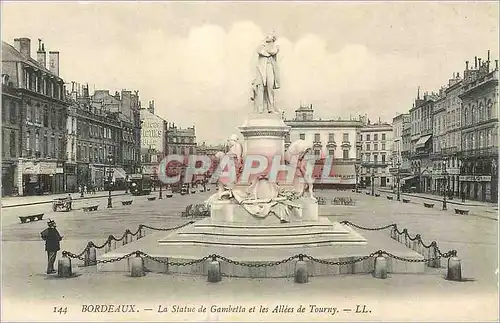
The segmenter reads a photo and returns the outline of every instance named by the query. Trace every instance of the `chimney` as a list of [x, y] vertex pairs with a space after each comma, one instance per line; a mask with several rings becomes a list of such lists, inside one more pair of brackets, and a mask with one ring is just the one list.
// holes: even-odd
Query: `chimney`
[[82, 93], [83, 91], [82, 95], [84, 98], [88, 98], [89, 96], [89, 88], [88, 83], [87, 85], [82, 87]]
[[466, 70], [468, 70], [469, 69], [468, 64], [469, 66], [469, 61], [464, 62], [466, 63]]
[[30, 56], [31, 48], [31, 42], [29, 38], [22, 37], [24, 38], [18, 38], [14, 39], [15, 44], [15, 48], [23, 55], [29, 58], [32, 56]]
[[37, 60], [45, 69], [46, 67], [46, 53], [44, 48], [44, 44], [43, 44], [41, 39], [38, 39], [39, 43], [39, 45], [37, 53]]
[[490, 50], [488, 50], [487, 53], [487, 62], [490, 62]]
[[458, 80], [460, 78], [459, 73], [460, 72], [457, 72], [456, 77]]
[[59, 76], [59, 52], [57, 51], [49, 51], [49, 69], [51, 73], [57, 76]]
[[476, 57], [475, 55], [475, 69], [477, 69], [478, 65], [477, 55]]
[[481, 66], [481, 60], [483, 59], [479, 58], [478, 59], [478, 64], [480, 68]]
[[154, 104], [154, 100], [150, 100], [152, 101], [149, 101], [149, 105], [148, 112], [152, 113], [150, 114], [155, 114]]

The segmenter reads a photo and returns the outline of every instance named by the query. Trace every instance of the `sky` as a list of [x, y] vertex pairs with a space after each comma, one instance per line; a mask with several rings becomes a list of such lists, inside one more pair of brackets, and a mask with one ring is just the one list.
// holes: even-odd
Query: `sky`
[[2, 2], [2, 40], [12, 44], [16, 37], [29, 37], [32, 41], [32, 56], [36, 58], [37, 38], [44, 40], [46, 50], [60, 51], [60, 74], [66, 82], [88, 83], [91, 89], [138, 90], [144, 108], [150, 100], [155, 100], [157, 115], [182, 127], [196, 125], [197, 141], [215, 144], [226, 141], [252, 110], [250, 97], [257, 56], [256, 49], [268, 33], [275, 32], [280, 50], [278, 57], [282, 87], [276, 93], [277, 106], [291, 119], [300, 104], [313, 104], [316, 116], [325, 119], [349, 118], [365, 114], [372, 120], [392, 121], [393, 117], [410, 109], [419, 86], [422, 92], [438, 91], [457, 71], [462, 77], [466, 59], [474, 63], [474, 55], [485, 59], [490, 48], [493, 67], [498, 55], [498, 3], [492, 2], [307, 2], [82, 2], [43, 3]]

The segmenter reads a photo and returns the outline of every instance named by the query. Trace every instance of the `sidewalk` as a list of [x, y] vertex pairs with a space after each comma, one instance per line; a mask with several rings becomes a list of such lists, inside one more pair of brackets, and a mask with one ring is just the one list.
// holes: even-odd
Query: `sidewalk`
[[[1, 208], [8, 208], [12, 207], [42, 204], [51, 203], [54, 199], [59, 198], [67, 197], [69, 193], [63, 193], [59, 194], [55, 194], [36, 196], [28, 196], [6, 197], [1, 197]], [[108, 191], [99, 191], [94, 194], [90, 194], [88, 193], [84, 194], [84, 198], [80, 198], [80, 193], [71, 193], [73, 201], [105, 197], [109, 195]], [[112, 191], [112, 196], [116, 196], [125, 195], [125, 191]]]
[[[447, 203], [456, 205], [472, 207], [479, 207], [494, 208], [498, 209], [498, 204], [487, 202], [476, 201], [472, 200], [467, 200], [463, 203], [460, 197], [455, 197], [451, 200], [447, 199]], [[417, 197], [430, 200], [442, 202], [444, 197], [436, 195], [424, 193], [402, 193], [401, 191], [401, 196]], [[388, 189], [379, 189], [380, 192], [395, 194], [392, 190]]]

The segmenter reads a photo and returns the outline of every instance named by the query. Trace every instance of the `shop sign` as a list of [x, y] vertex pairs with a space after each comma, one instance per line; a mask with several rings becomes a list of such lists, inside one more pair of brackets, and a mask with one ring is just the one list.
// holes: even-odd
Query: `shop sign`
[[51, 175], [56, 174], [56, 163], [41, 162], [34, 164], [36, 163], [30, 162], [26, 162], [23, 166], [23, 174], [40, 175]]
[[490, 182], [491, 180], [491, 176], [478, 176], [470, 175], [467, 175], [463, 176], [459, 176], [459, 180], [461, 181], [480, 182]]

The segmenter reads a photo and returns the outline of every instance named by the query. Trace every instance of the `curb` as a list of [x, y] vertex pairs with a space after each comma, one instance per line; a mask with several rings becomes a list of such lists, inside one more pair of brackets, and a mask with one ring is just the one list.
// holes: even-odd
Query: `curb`
[[[463, 204], [465, 203], [451, 201], [447, 199], [446, 203], [462, 206], [468, 207], [466, 206], [479, 207], [491, 207], [487, 205], [473, 204]], [[440, 202], [442, 202], [442, 199], [435, 198], [431, 197], [426, 197], [422, 196], [414, 195], [410, 193], [399, 193], [402, 195], [418, 198], [430, 200]], [[390, 191], [381, 191], [383, 192], [393, 194], [397, 194]]]
[[[15, 207], [31, 206], [34, 205], [48, 204], [54, 202], [51, 200], [47, 200], [49, 201], [42, 201], [29, 203], [25, 203], [2, 206], [1, 208], [3, 209]], [[73, 198], [72, 200], [73, 202], [78, 201], [90, 199], [102, 198], [106, 198], [109, 196], [107, 195], [103, 196], [90, 196], [82, 198], [81, 197]], [[119, 194], [115, 194], [111, 196], [113, 197], [117, 196], [130, 195], [130, 193], [126, 194], [125, 193], [121, 193]]]

